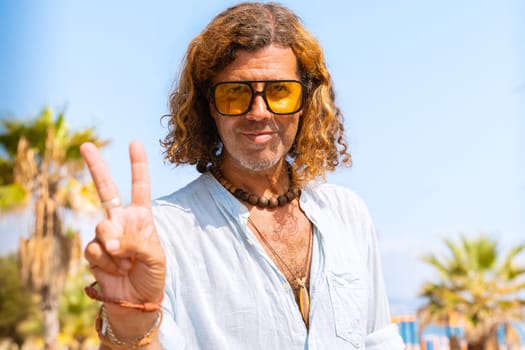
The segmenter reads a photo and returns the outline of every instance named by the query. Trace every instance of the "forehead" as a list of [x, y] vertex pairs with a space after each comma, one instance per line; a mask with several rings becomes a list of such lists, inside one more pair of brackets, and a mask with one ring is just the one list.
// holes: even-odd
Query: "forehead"
[[288, 79], [292, 80], [299, 79], [299, 75], [297, 65], [297, 59], [291, 48], [287, 48], [271, 45], [255, 51], [238, 50], [236, 54], [236, 59], [215, 76], [214, 83], [225, 81], [248, 80], [284, 80]]

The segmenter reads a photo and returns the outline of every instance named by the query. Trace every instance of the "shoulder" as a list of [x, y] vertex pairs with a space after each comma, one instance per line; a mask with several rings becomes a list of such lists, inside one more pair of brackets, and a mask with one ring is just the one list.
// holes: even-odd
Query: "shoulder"
[[367, 206], [361, 197], [352, 190], [346, 187], [327, 183], [309, 187], [304, 190], [301, 200], [301, 204], [308, 212], [317, 217], [329, 218], [335, 222], [341, 223], [344, 227], [356, 227], [367, 228], [373, 226], [372, 219]]
[[360, 211], [368, 212], [366, 204], [360, 196], [352, 190], [346, 187], [339, 185], [327, 183], [317, 185], [309, 186], [304, 192], [318, 202], [321, 206], [333, 209], [342, 209], [346, 210], [350, 209]]
[[[190, 246], [196, 242], [198, 234], [215, 221], [220, 220], [221, 216], [215, 200], [213, 180], [210, 176], [203, 174], [182, 188], [168, 195], [153, 200], [152, 205], [152, 212], [158, 236], [161, 241], [166, 248], [171, 251], [177, 247], [185, 247], [185, 243]], [[183, 239], [184, 244], [181, 243]]]
[[153, 200], [152, 205], [154, 209], [159, 209], [163, 207], [173, 207], [182, 206], [186, 207], [196, 200], [203, 199], [203, 197], [209, 197], [209, 180], [207, 175], [201, 175], [183, 187], [169, 194]]
[[310, 191], [317, 194], [322, 195], [329, 196], [334, 198], [341, 197], [351, 197], [352, 200], [359, 199], [359, 197], [354, 191], [347, 187], [340, 185], [329, 183], [323, 183], [319, 184], [311, 184], [307, 187], [306, 191]]
[[214, 197], [212, 194], [212, 181], [208, 175], [201, 175], [185, 186], [170, 194], [156, 199], [152, 201], [152, 211], [158, 232], [164, 228], [175, 227], [185, 227], [192, 224], [201, 217], [206, 217], [206, 213], [210, 210], [214, 201]]

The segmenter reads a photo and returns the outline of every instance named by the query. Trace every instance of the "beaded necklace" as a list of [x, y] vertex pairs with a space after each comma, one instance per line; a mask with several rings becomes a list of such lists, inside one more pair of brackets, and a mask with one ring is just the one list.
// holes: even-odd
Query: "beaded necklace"
[[267, 208], [270, 209], [283, 206], [289, 203], [299, 196], [302, 191], [296, 187], [291, 187], [283, 194], [279, 196], [270, 198], [263, 196], [258, 196], [245, 190], [236, 187], [225, 178], [221, 170], [217, 167], [210, 169], [210, 171], [221, 184], [224, 187], [237, 198], [245, 202], [263, 209]]

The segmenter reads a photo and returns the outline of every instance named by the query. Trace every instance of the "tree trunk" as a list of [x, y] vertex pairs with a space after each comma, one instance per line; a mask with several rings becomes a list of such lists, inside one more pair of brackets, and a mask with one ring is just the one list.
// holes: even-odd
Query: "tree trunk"
[[468, 345], [468, 350], [487, 350], [485, 344], [486, 346], [485, 342], [481, 342], [475, 343], [469, 342]]
[[491, 338], [490, 336], [486, 344], [486, 350], [497, 350], [500, 348], [499, 345], [497, 336], [492, 336]]
[[453, 335], [449, 337], [450, 345], [450, 350], [461, 350], [461, 347], [460, 340], [457, 335]]
[[58, 300], [53, 294], [49, 292], [48, 288], [44, 288], [42, 295], [41, 308], [43, 319], [43, 336], [45, 343], [45, 350], [54, 350], [58, 349], [57, 337], [59, 333], [59, 323]]

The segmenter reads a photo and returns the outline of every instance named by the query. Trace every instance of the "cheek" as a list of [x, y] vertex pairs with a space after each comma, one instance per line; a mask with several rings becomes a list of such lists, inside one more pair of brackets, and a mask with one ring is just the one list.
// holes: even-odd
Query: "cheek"
[[284, 126], [283, 124], [283, 127], [286, 131], [286, 135], [291, 138], [295, 139], [297, 133], [299, 128], [299, 124], [300, 118], [299, 116], [294, 116], [293, 119], [288, 120]]
[[228, 141], [231, 137], [227, 136], [233, 134], [233, 130], [234, 126], [233, 120], [230, 120], [217, 114], [212, 112], [211, 114], [213, 119], [214, 119], [215, 123], [220, 138], [224, 143], [224, 140]]

